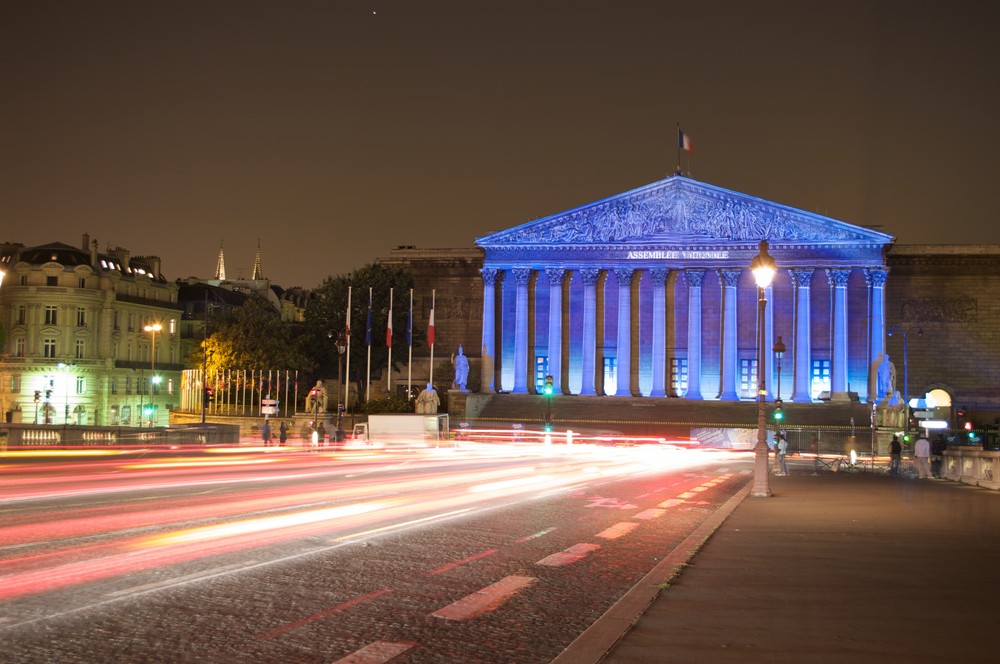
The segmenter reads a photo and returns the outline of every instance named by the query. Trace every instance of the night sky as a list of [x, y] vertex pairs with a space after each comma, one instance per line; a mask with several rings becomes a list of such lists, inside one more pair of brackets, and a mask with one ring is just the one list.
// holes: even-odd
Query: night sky
[[229, 277], [249, 277], [259, 237], [265, 275], [281, 286], [315, 287], [328, 275], [349, 272], [400, 246], [471, 247], [474, 238], [656, 181], [675, 171], [677, 122], [695, 142], [689, 170], [696, 179], [894, 234], [900, 243], [1000, 244], [1000, 196], [996, 196], [1000, 134], [999, 48], [991, 2], [649, 2], [305, 1], [98, 2], [10, 2], [0, 16], [3, 97], [0, 106], [0, 241], [78, 243], [85, 231], [101, 243], [161, 257], [165, 277], [211, 276], [223, 240]]

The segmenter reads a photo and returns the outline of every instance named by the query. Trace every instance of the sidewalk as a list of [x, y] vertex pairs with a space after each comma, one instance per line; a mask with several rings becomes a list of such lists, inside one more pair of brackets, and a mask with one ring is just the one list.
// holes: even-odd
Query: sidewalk
[[852, 664], [898, 662], [1000, 662], [1000, 493], [942, 480], [899, 479], [879, 474], [811, 473], [811, 466], [791, 466], [790, 477], [771, 477], [772, 498], [744, 498], [666, 588], [657, 593], [649, 576], [633, 590], [654, 597], [647, 608], [626, 596], [561, 655], [555, 662], [634, 664], [670, 662], [848, 662]]

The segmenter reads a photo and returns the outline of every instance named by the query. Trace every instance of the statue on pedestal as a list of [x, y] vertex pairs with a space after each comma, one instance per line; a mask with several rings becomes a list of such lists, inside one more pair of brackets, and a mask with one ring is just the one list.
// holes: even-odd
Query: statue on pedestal
[[877, 400], [880, 401], [887, 398], [891, 398], [896, 390], [896, 370], [888, 354], [884, 354], [882, 359], [877, 368]]
[[440, 404], [440, 400], [438, 395], [431, 383], [427, 383], [426, 388], [420, 392], [416, 400], [415, 412], [418, 414], [436, 414]]
[[458, 348], [458, 354], [452, 358], [455, 369], [454, 385], [461, 391], [465, 391], [468, 380], [469, 372], [469, 362], [467, 356], [464, 355], [461, 344]]
[[328, 400], [326, 390], [321, 380], [317, 380], [316, 384], [308, 393], [305, 400], [305, 404], [306, 412], [326, 412]]

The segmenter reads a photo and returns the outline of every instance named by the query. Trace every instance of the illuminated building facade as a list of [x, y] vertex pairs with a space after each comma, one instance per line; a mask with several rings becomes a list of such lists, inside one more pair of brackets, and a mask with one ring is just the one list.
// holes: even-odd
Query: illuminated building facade
[[758, 371], [763, 370], [770, 390], [776, 382], [773, 355], [768, 351], [764, 368], [756, 366], [757, 290], [748, 266], [765, 239], [780, 270], [768, 292], [764, 324], [767, 349], [781, 336], [786, 346], [781, 399], [805, 403], [821, 398], [869, 400], [871, 368], [885, 352], [887, 255], [893, 236], [675, 175], [634, 190], [477, 239], [477, 245], [484, 251], [482, 328], [483, 374], [494, 379], [481, 390], [537, 394], [547, 375], [552, 375], [556, 390], [567, 394], [735, 400], [755, 400]]

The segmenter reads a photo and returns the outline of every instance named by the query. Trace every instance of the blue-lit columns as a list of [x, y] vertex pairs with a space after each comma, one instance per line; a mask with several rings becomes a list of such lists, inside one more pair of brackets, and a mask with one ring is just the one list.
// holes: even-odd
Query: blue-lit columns
[[519, 267], [511, 270], [516, 282], [515, 323], [514, 385], [512, 393], [527, 393], [528, 359], [528, 292], [533, 270], [529, 268]]
[[792, 277], [795, 294], [794, 376], [792, 401], [797, 402], [811, 402], [811, 340], [810, 317], [810, 285], [814, 269], [797, 269], [788, 271]]
[[827, 269], [826, 274], [833, 292], [833, 343], [831, 367], [831, 392], [835, 394], [847, 392], [847, 368], [848, 334], [847, 309], [847, 287], [850, 270], [844, 269]]
[[652, 348], [651, 359], [653, 376], [650, 397], [666, 397], [665, 383], [666, 363], [666, 299], [665, 282], [670, 270], [666, 268], [654, 267], [647, 271], [652, 283], [653, 302], [652, 311]]
[[484, 285], [482, 339], [482, 362], [481, 373], [486, 379], [481, 386], [481, 391], [489, 393], [495, 390], [493, 379], [495, 373], [494, 358], [496, 354], [495, 341], [495, 284], [498, 273], [498, 269], [484, 267], [481, 271]]
[[736, 387], [737, 347], [738, 336], [737, 319], [737, 286], [742, 270], [730, 270], [726, 269], [719, 271], [720, 280], [724, 288], [723, 299], [723, 324], [721, 370], [721, 387], [720, 400], [727, 401], [734, 401], [739, 399]]
[[548, 364], [547, 373], [553, 377], [553, 392], [557, 394], [562, 391], [562, 332], [563, 314], [562, 305], [563, 283], [566, 272], [565, 268], [552, 267], [544, 269], [549, 285], [548, 345]]
[[[868, 361], [869, 371], [874, 373], [878, 362], [885, 351], [885, 284], [887, 276], [887, 271], [883, 269], [865, 269], [866, 282], [870, 292], [869, 300], [871, 309], [869, 320], [871, 321], [869, 329], [869, 356]], [[871, 394], [871, 387], [869, 387], [868, 401], [875, 403], [880, 399], [880, 395]], [[868, 386], [876, 385], [876, 379], [875, 375], [869, 375]]]
[[702, 296], [701, 288], [706, 273], [702, 268], [694, 270], [684, 270], [684, 276], [689, 288], [688, 303], [688, 387], [686, 395], [687, 399], [698, 400], [702, 399], [700, 380], [701, 376]]
[[616, 396], [631, 396], [631, 284], [635, 269], [618, 267], [613, 269], [618, 283], [618, 312], [617, 335], [617, 374]]
[[582, 382], [581, 395], [595, 395], [596, 337], [596, 286], [601, 271], [597, 268], [581, 268], [579, 272], [583, 281], [584, 290], [583, 313], [583, 342], [582, 365]]

